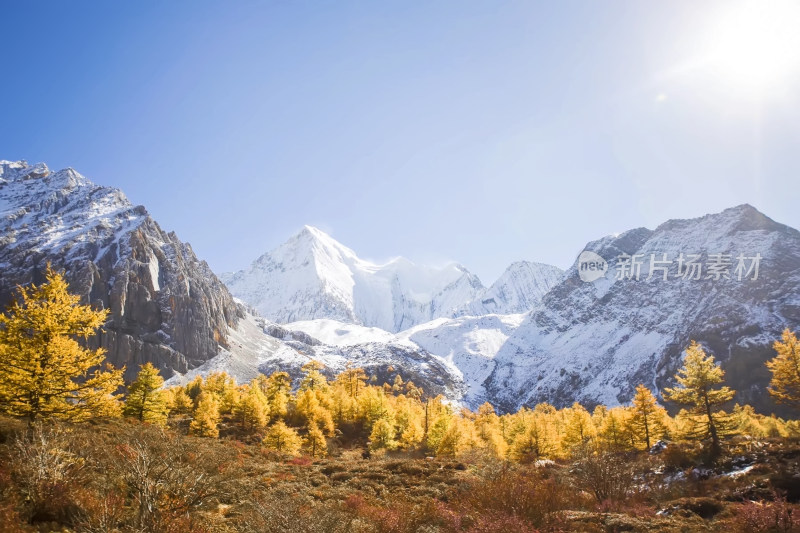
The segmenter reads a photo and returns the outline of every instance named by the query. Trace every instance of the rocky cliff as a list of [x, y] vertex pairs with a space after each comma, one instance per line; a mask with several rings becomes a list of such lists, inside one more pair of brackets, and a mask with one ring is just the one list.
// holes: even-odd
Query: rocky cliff
[[214, 357], [226, 343], [229, 328], [235, 326], [244, 313], [205, 262], [198, 259], [189, 245], [180, 241], [175, 234], [163, 231], [142, 206], [133, 206], [120, 190], [96, 185], [70, 168], [52, 173], [45, 164], [29, 165], [24, 162], [0, 161], [0, 305], [4, 306], [13, 298], [16, 285], [41, 282], [46, 264], [65, 271], [71, 290], [93, 305], [111, 310], [102, 333], [93, 340], [108, 349], [108, 360], [116, 366], [127, 365], [127, 378], [134, 376], [140, 364], [151, 361], [169, 376], [173, 371], [184, 372]]

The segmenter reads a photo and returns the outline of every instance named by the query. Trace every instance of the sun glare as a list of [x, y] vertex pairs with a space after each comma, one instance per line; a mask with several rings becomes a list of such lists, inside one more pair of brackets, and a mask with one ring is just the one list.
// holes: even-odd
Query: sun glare
[[719, 16], [716, 25], [712, 26], [708, 35], [709, 42], [708, 63], [714, 74], [725, 78], [730, 82], [749, 89], [760, 90], [779, 89], [786, 85], [800, 70], [800, 2], [791, 0], [762, 0], [746, 2]]

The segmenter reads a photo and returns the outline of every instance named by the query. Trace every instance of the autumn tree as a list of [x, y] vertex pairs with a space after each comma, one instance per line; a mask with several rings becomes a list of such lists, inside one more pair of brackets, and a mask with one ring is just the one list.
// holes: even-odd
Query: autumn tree
[[245, 431], [256, 431], [265, 428], [269, 419], [268, 402], [255, 379], [250, 385], [245, 387], [240, 400], [234, 410], [235, 416]]
[[264, 446], [279, 453], [291, 456], [296, 456], [299, 452], [302, 444], [302, 440], [294, 429], [289, 427], [280, 419], [272, 425], [268, 430], [263, 441]]
[[479, 406], [475, 419], [475, 426], [480, 441], [487, 450], [494, 456], [500, 458], [505, 457], [508, 446], [502, 436], [500, 418], [495, 412], [493, 407], [487, 402]]
[[436, 455], [446, 457], [454, 457], [458, 456], [467, 449], [474, 448], [478, 445], [478, 439], [473, 427], [466, 419], [459, 417], [454, 417], [451, 421], [447, 430], [443, 435], [436, 450]]
[[324, 365], [318, 361], [312, 360], [302, 366], [301, 369], [304, 373], [304, 376], [301, 382], [300, 390], [314, 390], [328, 387], [328, 383], [326, 378], [321, 372], [324, 367]]
[[391, 450], [396, 448], [398, 444], [395, 438], [395, 428], [391, 421], [386, 418], [381, 418], [374, 423], [369, 437], [370, 447], [373, 450], [384, 449]]
[[575, 449], [583, 446], [593, 439], [596, 433], [596, 429], [591, 415], [582, 405], [576, 402], [572, 407], [565, 409], [565, 424], [562, 436], [562, 446], [565, 452], [571, 452]]
[[149, 362], [141, 366], [137, 378], [128, 388], [128, 392], [123, 413], [127, 416], [134, 417], [140, 421], [153, 423], [165, 426], [169, 410], [168, 403], [168, 395], [162, 388], [164, 381], [158, 370]]
[[306, 389], [298, 392], [296, 403], [296, 411], [302, 418], [309, 429], [313, 426], [320, 428], [325, 433], [330, 436], [334, 435], [335, 426], [331, 412], [322, 405], [316, 392], [311, 389]]
[[184, 388], [180, 386], [175, 386], [168, 389], [168, 404], [170, 412], [184, 415], [190, 413], [193, 407], [193, 403], [191, 399]]
[[598, 437], [600, 448], [606, 451], [617, 452], [624, 451], [632, 447], [629, 429], [629, 423], [631, 414], [628, 408], [620, 407], [608, 410], [598, 430]]
[[425, 444], [429, 450], [435, 452], [439, 448], [440, 444], [451, 425], [453, 417], [448, 411], [442, 411], [439, 415], [431, 424], [425, 436]]
[[78, 339], [88, 340], [106, 320], [108, 310], [93, 310], [89, 305], [79, 305], [80, 297], [69, 293], [67, 283], [63, 276], [48, 265], [45, 275], [46, 283], [19, 288], [19, 298], [10, 305], [6, 314], [0, 315], [0, 409], [13, 416], [24, 417], [32, 422], [40, 418], [53, 418], [80, 420], [96, 416], [119, 415], [119, 402], [115, 392], [123, 383], [122, 371], [104, 364], [105, 349], [90, 350], [82, 346]]
[[323, 458], [327, 456], [327, 441], [321, 429], [317, 425], [312, 425], [303, 441], [304, 446], [309, 456], [313, 458]]
[[635, 439], [639, 442], [644, 444], [648, 450], [651, 446], [653, 440], [659, 438], [664, 434], [665, 426], [663, 421], [666, 415], [664, 408], [658, 405], [656, 399], [648, 388], [642, 384], [638, 385], [633, 399], [629, 424]]
[[191, 432], [196, 435], [215, 438], [219, 436], [219, 431], [218, 426], [220, 418], [219, 402], [214, 394], [207, 391], [202, 391], [198, 397], [198, 401], [190, 427]]
[[715, 361], [713, 355], [707, 355], [697, 342], [692, 341], [687, 351], [683, 366], [675, 377], [679, 387], [665, 389], [665, 398], [670, 401], [687, 406], [687, 411], [694, 422], [692, 432], [701, 438], [711, 438], [711, 457], [717, 457], [721, 451], [720, 432], [727, 429], [728, 421], [724, 412], [714, 410], [732, 399], [735, 391], [726, 386], [713, 388], [724, 381], [724, 372]]
[[555, 437], [552, 425], [546, 414], [536, 411], [532, 412], [523, 407], [518, 413], [520, 420], [511, 443], [510, 452], [511, 458], [517, 461], [522, 461], [550, 456], [556, 451]]
[[185, 391], [187, 395], [191, 400], [194, 406], [198, 405], [197, 404], [198, 398], [200, 394], [204, 388], [204, 381], [202, 375], [196, 375], [185, 387]]
[[268, 377], [266, 381], [258, 380], [267, 399], [269, 413], [274, 418], [282, 418], [287, 415], [290, 396], [291, 384], [291, 379], [288, 373], [284, 372], [275, 372]]
[[769, 394], [778, 402], [800, 409], [800, 343], [795, 334], [787, 328], [782, 332], [782, 341], [775, 341], [773, 346], [777, 353], [776, 357], [767, 362], [767, 366], [772, 373], [772, 377], [768, 390]]
[[215, 372], [208, 375], [205, 379], [203, 385], [203, 390], [213, 394], [216, 397], [220, 414], [228, 414], [233, 413], [239, 401], [239, 391], [234, 378], [225, 372]]
[[344, 371], [337, 375], [336, 379], [336, 383], [342, 386], [350, 398], [356, 399], [366, 386], [367, 375], [362, 368], [354, 367], [351, 362], [347, 362]]

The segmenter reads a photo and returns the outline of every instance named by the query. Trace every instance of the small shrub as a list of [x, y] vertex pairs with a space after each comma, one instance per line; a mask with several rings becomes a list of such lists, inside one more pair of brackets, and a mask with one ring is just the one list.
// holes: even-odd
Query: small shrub
[[785, 499], [779, 498], [772, 502], [748, 502], [739, 506], [733, 522], [733, 530], [739, 533], [793, 533], [800, 532], [800, 506], [789, 504]]
[[676, 444], [669, 444], [661, 455], [664, 465], [666, 471], [676, 472], [685, 470], [694, 465], [695, 461], [688, 451], [683, 447]]
[[588, 449], [579, 454], [580, 458], [573, 467], [572, 472], [577, 485], [595, 496], [598, 503], [609, 500], [618, 501], [626, 499], [636, 486], [637, 465], [628, 454], [606, 453]]
[[507, 468], [494, 477], [486, 479], [474, 479], [455, 497], [454, 505], [466, 514], [475, 513], [481, 516], [489, 516], [496, 520], [501, 516], [515, 516], [534, 526], [540, 527], [552, 521], [556, 512], [565, 508], [568, 500], [568, 489], [553, 477], [536, 470]]

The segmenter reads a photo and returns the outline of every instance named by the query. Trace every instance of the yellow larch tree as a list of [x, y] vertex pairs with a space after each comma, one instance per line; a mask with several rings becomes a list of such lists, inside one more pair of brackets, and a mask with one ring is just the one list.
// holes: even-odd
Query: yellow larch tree
[[399, 445], [395, 438], [396, 432], [394, 425], [388, 418], [381, 418], [373, 424], [369, 439], [370, 444], [369, 445], [371, 450], [377, 450], [382, 449], [393, 450]]
[[162, 389], [164, 381], [158, 369], [149, 362], [141, 366], [136, 380], [129, 386], [123, 413], [127, 416], [135, 418], [143, 422], [153, 423], [162, 426], [166, 424], [169, 411], [168, 401], [169, 397], [168, 393]]
[[728, 415], [722, 411], [713, 411], [733, 398], [735, 391], [726, 386], [714, 387], [724, 382], [724, 372], [715, 361], [713, 355], [707, 355], [697, 342], [692, 341], [687, 351], [683, 366], [675, 377], [679, 385], [678, 387], [664, 389], [664, 395], [666, 400], [687, 406], [687, 418], [689, 434], [700, 439], [711, 438], [711, 454], [714, 458], [721, 452], [720, 439], [721, 434], [729, 430], [730, 422]]
[[41, 418], [57, 418], [71, 420], [82, 420], [96, 416], [119, 415], [120, 405], [116, 391], [123, 383], [122, 374], [124, 369], [116, 369], [105, 363], [105, 349], [90, 350], [81, 345], [79, 339], [88, 340], [106, 320], [108, 310], [95, 310], [87, 305], [81, 305], [79, 296], [70, 294], [67, 283], [63, 276], [48, 266], [45, 275], [46, 283], [19, 288], [18, 299], [9, 306], [7, 313], [0, 315], [0, 409], [10, 415], [25, 418], [32, 422]]
[[796, 409], [800, 409], [800, 343], [795, 334], [787, 328], [783, 331], [781, 340], [776, 342], [772, 345], [778, 354], [765, 364], [773, 374], [768, 389], [769, 394], [779, 403], [788, 405]]
[[297, 456], [302, 446], [302, 440], [294, 429], [286, 425], [282, 420], [278, 420], [269, 427], [262, 443], [267, 448], [288, 456]]
[[220, 419], [219, 402], [213, 393], [206, 391], [202, 391], [198, 397], [197, 407], [194, 412], [192, 421], [190, 424], [190, 430], [195, 435], [215, 438], [219, 436], [219, 431], [218, 427]]
[[265, 428], [269, 419], [269, 406], [267, 400], [260, 387], [257, 380], [253, 380], [249, 385], [244, 386], [238, 403], [234, 409], [234, 415], [244, 431], [258, 431]]
[[631, 408], [631, 416], [629, 420], [629, 426], [637, 443], [644, 445], [645, 449], [649, 449], [655, 441], [661, 438], [664, 434], [666, 429], [665, 422], [667, 415], [666, 411], [663, 407], [659, 406], [656, 399], [649, 389], [642, 384], [639, 384], [636, 389]]
[[306, 436], [303, 440], [303, 446], [310, 457], [315, 458], [323, 458], [327, 456], [328, 449], [327, 446], [327, 441], [322, 431], [317, 425], [313, 424], [310, 427]]

